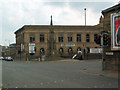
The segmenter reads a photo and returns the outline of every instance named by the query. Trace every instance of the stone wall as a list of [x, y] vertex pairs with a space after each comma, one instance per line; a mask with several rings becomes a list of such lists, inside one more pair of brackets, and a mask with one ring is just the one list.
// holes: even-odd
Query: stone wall
[[[109, 41], [108, 46], [105, 46], [103, 47], [104, 49], [103, 61], [104, 65], [104, 70], [118, 70], [118, 67], [120, 63], [120, 51], [115, 51], [111, 50], [111, 14], [116, 13], [118, 13], [120, 9], [120, 4], [118, 4], [114, 6], [103, 11], [102, 12], [102, 13], [104, 17], [103, 23], [103, 27], [104, 31], [108, 32], [109, 37]], [[107, 54], [107, 53], [111, 53], [112, 54]]]

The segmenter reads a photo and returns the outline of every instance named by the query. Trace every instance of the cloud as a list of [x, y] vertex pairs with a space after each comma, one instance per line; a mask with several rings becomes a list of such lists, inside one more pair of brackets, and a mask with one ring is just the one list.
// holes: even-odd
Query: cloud
[[[79, 1], [75, 0], [75, 2], [74, 2], [70, 0], [57, 1], [53, 0], [45, 0], [43, 3], [43, 0], [2, 0], [0, 4], [1, 4], [0, 7], [2, 14], [0, 17], [2, 18], [2, 22], [0, 22], [2, 26], [2, 30], [1, 32], [5, 34], [2, 37], [3, 43], [0, 43], [4, 45], [4, 43], [5, 39], [9, 39], [11, 42], [11, 43], [15, 42], [15, 37], [14, 32], [20, 28], [24, 25], [49, 25], [50, 23], [50, 16], [53, 15], [53, 24], [56, 25], [84, 25], [84, 10], [83, 10], [86, 6], [87, 10], [87, 25], [94, 25], [98, 24], [101, 13], [100, 13], [102, 9], [103, 9], [108, 6], [108, 7], [113, 4], [110, 2], [99, 4], [101, 3], [95, 3], [93, 6], [93, 3], [89, 3], [79, 2], [80, 0]], [[78, 3], [75, 3], [76, 2]], [[9, 34], [11, 35], [8, 35]]]
[[[45, 6], [49, 8], [49, 11], [52, 11], [47, 14], [51, 14], [50, 13], [53, 15], [54, 23], [60, 25], [58, 24], [62, 25], [60, 24], [64, 25], [62, 24], [69, 25], [84, 25], [85, 19], [84, 19], [85, 17], [84, 6], [80, 6], [81, 4], [83, 3], [76, 3], [72, 4], [73, 6], [72, 5], [71, 7], [71, 3], [64, 3], [64, 6], [61, 7], [57, 6], [57, 7], [54, 5], [52, 4], [56, 4], [56, 2], [51, 4], [53, 5], [51, 6]], [[99, 23], [100, 13], [101, 15], [100, 11], [98, 14], [98, 12], [94, 12], [93, 8], [88, 8], [87, 11], [87, 25], [95, 25]], [[79, 5], [80, 7], [79, 9], [78, 6]], [[77, 6], [75, 6], [76, 4], [77, 4]]]

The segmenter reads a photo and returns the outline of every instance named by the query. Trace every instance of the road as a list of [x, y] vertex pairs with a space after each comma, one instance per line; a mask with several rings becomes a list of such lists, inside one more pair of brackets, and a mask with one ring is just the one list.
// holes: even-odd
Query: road
[[[89, 61], [50, 61], [43, 62], [25, 61], [17, 61], [9, 62], [3, 61], [2, 64], [2, 80], [3, 84], [2, 84], [4, 88], [118, 88], [118, 82], [117, 78], [103, 76], [95, 73], [100, 72], [102, 71], [102, 67], [101, 63], [103, 63], [99, 60], [91, 60]], [[90, 73], [91, 72], [93, 73]]]

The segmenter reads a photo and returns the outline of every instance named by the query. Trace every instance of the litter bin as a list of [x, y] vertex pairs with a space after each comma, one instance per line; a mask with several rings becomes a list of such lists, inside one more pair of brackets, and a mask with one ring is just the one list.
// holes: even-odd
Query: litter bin
[[42, 61], [45, 61], [45, 55], [42, 56]]

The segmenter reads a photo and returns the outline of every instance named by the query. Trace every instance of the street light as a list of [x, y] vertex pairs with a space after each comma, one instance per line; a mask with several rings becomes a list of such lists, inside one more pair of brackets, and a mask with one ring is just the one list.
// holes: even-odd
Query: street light
[[[87, 45], [83, 44], [84, 52], [84, 60], [86, 56], [86, 46]], [[85, 31], [86, 29], [86, 8], [84, 8], [85, 14]]]
[[86, 8], [84, 8], [85, 12], [85, 27], [86, 25]]

